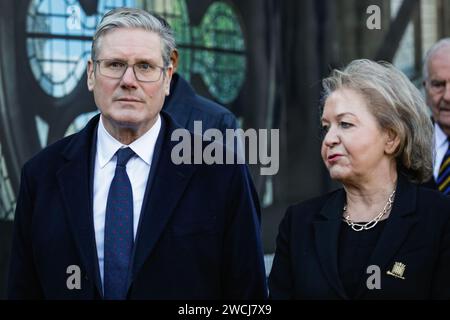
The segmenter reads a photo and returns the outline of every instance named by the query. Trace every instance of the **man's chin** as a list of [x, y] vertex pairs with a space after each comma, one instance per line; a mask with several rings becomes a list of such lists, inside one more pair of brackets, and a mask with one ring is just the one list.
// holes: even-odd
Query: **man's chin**
[[122, 119], [118, 118], [120, 119], [114, 119], [115, 124], [119, 127], [123, 128], [134, 129], [139, 127], [139, 126], [142, 122], [135, 119], [130, 119], [126, 118]]
[[132, 129], [138, 127], [142, 122], [142, 120], [136, 115], [132, 115], [128, 114], [124, 115], [125, 114], [120, 114], [118, 115], [111, 115], [107, 117], [109, 121], [113, 123], [116, 126], [122, 128], [128, 128]]
[[148, 115], [144, 116], [142, 113], [134, 112], [122, 112], [118, 113], [111, 113], [106, 116], [107, 121], [111, 122], [111, 125], [118, 128], [135, 130], [139, 130], [145, 127], [150, 127], [153, 123], [152, 119], [149, 119]]

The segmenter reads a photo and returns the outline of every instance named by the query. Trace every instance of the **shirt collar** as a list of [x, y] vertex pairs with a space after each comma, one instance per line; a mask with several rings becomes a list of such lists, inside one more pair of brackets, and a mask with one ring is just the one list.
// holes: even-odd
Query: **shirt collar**
[[445, 145], [446, 145], [448, 137], [447, 136], [440, 127], [437, 123], [434, 124], [435, 130], [435, 137], [436, 149], [437, 149]]
[[109, 134], [104, 126], [101, 115], [100, 118], [98, 127], [97, 146], [97, 155], [100, 167], [103, 168], [113, 157], [117, 151], [119, 149], [123, 147], [129, 147], [145, 162], [149, 165], [151, 165], [151, 163], [157, 138], [161, 127], [161, 119], [159, 113], [155, 124], [143, 135], [129, 145], [127, 146], [117, 140]]

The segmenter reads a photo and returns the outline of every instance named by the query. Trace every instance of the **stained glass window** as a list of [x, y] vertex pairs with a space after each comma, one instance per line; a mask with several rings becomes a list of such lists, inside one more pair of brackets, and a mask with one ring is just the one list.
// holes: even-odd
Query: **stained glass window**
[[210, 6], [204, 17], [201, 25], [195, 30], [194, 37], [194, 43], [199, 47], [194, 56], [194, 63], [193, 72], [201, 74], [211, 93], [217, 100], [223, 103], [230, 103], [237, 97], [245, 78], [246, 67], [245, 50], [245, 46], [243, 36], [238, 19], [230, 6], [222, 2], [216, 2]]

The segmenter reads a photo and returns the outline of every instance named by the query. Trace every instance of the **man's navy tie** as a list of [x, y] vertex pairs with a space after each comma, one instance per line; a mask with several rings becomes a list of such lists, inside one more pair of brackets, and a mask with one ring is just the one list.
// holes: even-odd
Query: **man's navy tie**
[[126, 163], [136, 154], [128, 147], [117, 150], [117, 163], [114, 177], [111, 184], [107, 201], [105, 223], [104, 256], [104, 295], [105, 299], [126, 299], [126, 292], [127, 278], [133, 244], [133, 200], [131, 184], [126, 171]]
[[438, 177], [437, 182], [438, 187], [441, 192], [446, 195], [450, 195], [450, 138], [449, 136], [448, 141], [449, 146], [441, 164]]

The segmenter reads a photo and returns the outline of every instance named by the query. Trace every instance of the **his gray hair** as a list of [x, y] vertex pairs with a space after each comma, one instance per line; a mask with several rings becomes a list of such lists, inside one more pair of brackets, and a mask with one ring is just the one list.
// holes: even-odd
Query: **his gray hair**
[[433, 168], [433, 126], [428, 114], [426, 105], [419, 90], [415, 87], [403, 73], [387, 62], [378, 63], [364, 59], [352, 61], [343, 71], [334, 70], [330, 76], [323, 80], [324, 93], [323, 102], [335, 91], [342, 88], [354, 90], [364, 97], [370, 112], [374, 115], [381, 128], [397, 135], [400, 140], [399, 146], [394, 154], [399, 172], [405, 174], [411, 181], [419, 183], [427, 181], [431, 177]]
[[165, 68], [170, 64], [170, 57], [172, 52], [176, 47], [175, 39], [172, 29], [163, 23], [156, 17], [144, 10], [133, 8], [116, 8], [106, 13], [102, 18], [96, 29], [93, 39], [91, 54], [92, 60], [96, 60], [99, 48], [99, 43], [102, 37], [109, 31], [118, 28], [138, 28], [153, 32], [160, 36], [162, 44], [162, 56]]
[[427, 52], [424, 60], [422, 74], [424, 80], [428, 80], [429, 74], [429, 65], [430, 61], [434, 55], [436, 53], [443, 48], [448, 47], [450, 48], [450, 38], [443, 38], [434, 44]]

